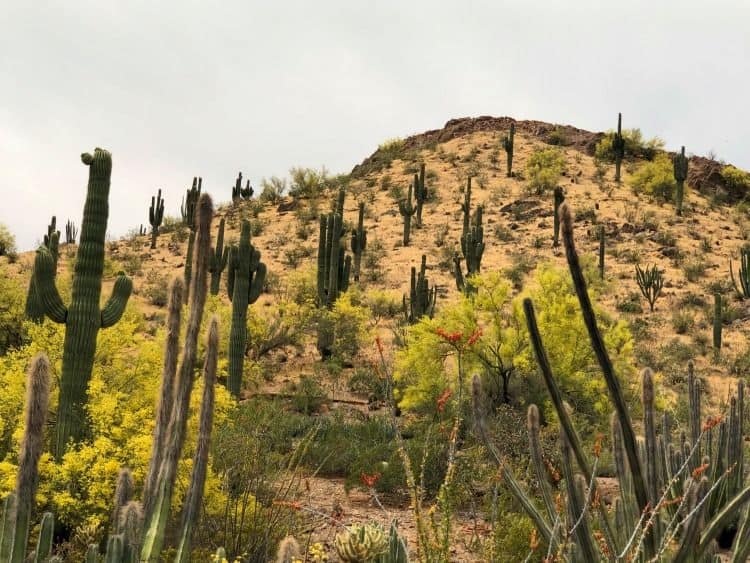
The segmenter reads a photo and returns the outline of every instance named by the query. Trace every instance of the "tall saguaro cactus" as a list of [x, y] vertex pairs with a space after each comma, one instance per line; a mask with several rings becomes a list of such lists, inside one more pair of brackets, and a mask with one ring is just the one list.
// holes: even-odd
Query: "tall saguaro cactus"
[[68, 220], [66, 223], [66, 244], [75, 244], [76, 238], [78, 234], [78, 229], [73, 221]]
[[415, 226], [418, 228], [422, 228], [422, 216], [423, 206], [428, 197], [428, 191], [425, 184], [425, 165], [423, 162], [420, 166], [420, 173], [414, 175], [414, 195], [416, 202], [416, 222]]
[[414, 186], [410, 185], [407, 193], [407, 197], [399, 202], [399, 211], [403, 218], [403, 245], [408, 246], [409, 244], [411, 228], [411, 220], [417, 210], [412, 201], [413, 187]]
[[[485, 246], [483, 238], [483, 209], [480, 205], [475, 212], [473, 226], [471, 222], [471, 177], [467, 183], [464, 202], [461, 207], [463, 211], [463, 232], [460, 240], [461, 248], [465, 262], [468, 276], [479, 272], [481, 268], [481, 262]], [[473, 291], [472, 285], [465, 280], [460, 264], [461, 260], [459, 256], [454, 255], [454, 274], [457, 286], [459, 290], [468, 292]]]
[[156, 197], [152, 196], [149, 211], [149, 221], [152, 229], [151, 234], [151, 249], [156, 249], [156, 241], [159, 233], [159, 229], [162, 223], [164, 215], [164, 201], [161, 196], [161, 189], [159, 189]]
[[195, 213], [202, 189], [202, 177], [194, 177], [191, 188], [188, 189], [185, 196], [182, 201], [181, 208], [181, 215], [184, 224], [194, 231], [196, 227], [195, 222]]
[[52, 254], [43, 246], [37, 251], [35, 265], [37, 292], [46, 314], [52, 320], [66, 325], [58, 411], [55, 451], [57, 457], [61, 459], [69, 440], [78, 441], [84, 435], [88, 384], [90, 379], [95, 355], [97, 334], [100, 328], [108, 328], [117, 323], [123, 313], [132, 290], [132, 281], [122, 273], [116, 279], [111, 297], [103, 308], [99, 306], [104, 265], [104, 247], [109, 207], [108, 202], [112, 164], [111, 153], [98, 147], [93, 154], [83, 153], [82, 160], [89, 168], [89, 179], [80, 238], [73, 278], [72, 299], [69, 307], [65, 307], [55, 284], [55, 264]]
[[559, 247], [559, 231], [560, 227], [559, 208], [565, 200], [564, 190], [559, 186], [554, 187], [554, 206], [553, 210], [554, 215], [553, 222], [553, 247]]
[[681, 216], [683, 208], [684, 189], [684, 185], [688, 172], [688, 159], [685, 155], [685, 147], [682, 145], [681, 152], [675, 155], [673, 159], [674, 177], [677, 185], [676, 194], [676, 213]]
[[506, 173], [507, 177], [512, 177], [512, 169], [514, 149], [515, 124], [511, 123], [509, 131], [507, 135], [503, 140], [503, 146], [506, 153], [507, 169]]
[[212, 248], [209, 263], [209, 272], [211, 273], [210, 294], [217, 295], [219, 291], [221, 275], [227, 264], [229, 248], [224, 245], [225, 219], [223, 217], [220, 221], [215, 247]]
[[351, 268], [351, 256], [346, 254], [344, 246], [340, 242], [343, 228], [341, 215], [337, 212], [320, 217], [320, 224], [317, 263], [317, 288], [319, 305], [330, 309], [341, 294], [347, 291], [349, 283]]
[[615, 158], [615, 181], [619, 183], [621, 179], [621, 166], [625, 151], [625, 142], [622, 133], [622, 114], [618, 112], [618, 120], [617, 131], [614, 136], [612, 142], [612, 147]]
[[[37, 287], [36, 276], [32, 270], [25, 307], [25, 316], [37, 324], [43, 323], [45, 313], [39, 297], [37, 294]], [[56, 230], [56, 217], [53, 216], [47, 230], [47, 234], [43, 238], [43, 244], [49, 251], [52, 257], [55, 271], [56, 272], [59, 254], [59, 242], [60, 232]]]
[[353, 273], [354, 281], [359, 281], [362, 256], [366, 248], [367, 240], [367, 232], [364, 226], [365, 203], [360, 201], [359, 206], [357, 229], [352, 232], [351, 241], [351, 249], [354, 256], [353, 265]]
[[418, 273], [415, 267], [411, 267], [410, 291], [408, 301], [406, 296], [403, 297], [403, 308], [406, 320], [410, 324], [414, 324], [421, 318], [425, 316], [433, 317], [437, 295], [437, 287], [429, 287], [429, 281], [426, 275], [426, 256], [422, 255], [420, 268]]
[[232, 318], [229, 345], [229, 362], [227, 387], [234, 397], [239, 397], [241, 388], [245, 353], [247, 345], [247, 307], [256, 301], [261, 294], [266, 274], [266, 265], [260, 261], [260, 253], [251, 243], [250, 224], [248, 220], [242, 222], [239, 245], [231, 247], [229, 258], [229, 266], [227, 274], [227, 288], [229, 297], [232, 302]]
[[248, 180], [246, 181], [246, 185], [243, 189], [242, 184], [243, 176], [241, 172], [239, 172], [235, 184], [232, 188], [232, 201], [236, 203], [242, 200], [249, 200], [252, 196], [254, 192], [253, 188], [250, 185], [250, 181]]

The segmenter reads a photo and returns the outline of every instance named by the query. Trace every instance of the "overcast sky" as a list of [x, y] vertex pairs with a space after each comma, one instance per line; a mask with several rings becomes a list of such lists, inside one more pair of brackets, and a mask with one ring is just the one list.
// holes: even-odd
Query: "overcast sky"
[[78, 155], [99, 145], [114, 153], [109, 230], [114, 237], [148, 220], [149, 197], [160, 187], [164, 189], [168, 214], [178, 214], [180, 198], [194, 175], [203, 175], [205, 187], [219, 200], [227, 200], [238, 169], [256, 185], [262, 176], [285, 175], [291, 165], [326, 166], [333, 172], [347, 172], [386, 139], [441, 127], [449, 118], [490, 114], [570, 124], [595, 131], [611, 128], [622, 110], [626, 127], [640, 127], [647, 136], [662, 136], [670, 149], [685, 143], [689, 152], [704, 154], [713, 149], [720, 158], [750, 169], [750, 2], [743, 0], [661, 0], [613, 2], [599, 0], [379, 1], [120, 1], [3, 2], [0, 39], [0, 220], [12, 229], [22, 250], [36, 246], [51, 215], [81, 221], [87, 172]]

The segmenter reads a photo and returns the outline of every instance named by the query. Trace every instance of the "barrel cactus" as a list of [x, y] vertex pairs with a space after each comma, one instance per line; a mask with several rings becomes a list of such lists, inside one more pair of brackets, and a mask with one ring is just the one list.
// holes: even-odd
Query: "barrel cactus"
[[337, 553], [342, 562], [355, 563], [370, 563], [387, 551], [389, 546], [388, 538], [383, 530], [378, 524], [353, 524], [346, 530], [335, 537], [334, 545]]

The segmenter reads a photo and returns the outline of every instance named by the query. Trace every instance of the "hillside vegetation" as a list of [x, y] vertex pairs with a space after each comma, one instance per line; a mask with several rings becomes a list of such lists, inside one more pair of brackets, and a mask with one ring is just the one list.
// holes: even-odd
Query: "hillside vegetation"
[[[609, 561], [614, 550], [631, 560], [707, 560], [715, 554], [738, 558], [750, 548], [744, 456], [744, 381], [750, 373], [749, 333], [750, 261], [749, 173], [709, 158], [664, 152], [662, 141], [644, 139], [637, 128], [598, 134], [539, 122], [485, 117], [449, 121], [443, 129], [387, 141], [346, 176], [293, 167], [288, 181], [274, 177], [251, 189], [246, 180], [195, 181], [186, 192], [164, 189], [152, 203], [151, 218], [158, 231], [140, 226], [123, 239], [106, 241], [102, 258], [83, 252], [72, 229], [63, 238], [51, 224], [41, 252], [16, 254], [10, 233], [0, 229], [0, 497], [29, 500], [30, 550], [45, 533], [42, 512], [54, 514], [53, 554], [70, 561], [115, 548], [145, 558], [272, 560], [281, 541], [282, 561], [406, 561], [502, 561]], [[76, 276], [97, 259], [101, 267], [101, 296], [85, 293], [102, 327], [76, 327]], [[49, 408], [35, 438], [23, 394], [45, 377], [49, 380]], [[39, 469], [34, 502], [20, 476]], [[39, 459], [31, 470], [25, 455], [34, 442]], [[166, 384], [171, 356], [179, 365], [173, 384]], [[162, 460], [156, 451], [159, 442], [175, 446]], [[135, 522], [130, 533], [123, 523], [129, 511]], [[182, 199], [182, 216], [169, 215]], [[175, 408], [161, 407], [173, 393]]]

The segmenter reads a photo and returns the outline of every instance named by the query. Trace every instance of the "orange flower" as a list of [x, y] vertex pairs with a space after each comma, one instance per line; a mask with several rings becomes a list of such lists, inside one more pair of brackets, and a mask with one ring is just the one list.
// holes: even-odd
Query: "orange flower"
[[441, 328], [437, 328], [436, 333], [448, 342], [454, 344], [461, 340], [463, 336], [463, 333], [459, 331], [458, 332], [448, 333], [445, 329]]
[[360, 478], [363, 484], [369, 488], [373, 488], [382, 475], [378, 472], [371, 474], [367, 474], [362, 471]]
[[297, 511], [301, 510], [302, 506], [300, 502], [296, 501], [290, 501], [276, 500], [272, 502], [274, 505], [286, 507]]
[[595, 440], [594, 447], [594, 457], [599, 458], [601, 453], [602, 443], [604, 436], [602, 433], [598, 433]]
[[695, 469], [692, 473], [693, 480], [694, 479], [698, 479], [703, 472], [707, 469], [709, 465], [708, 463], [704, 463]]
[[482, 334], [482, 330], [481, 328], [477, 328], [470, 337], [467, 342], [467, 346], [471, 346], [473, 345], [481, 338]]
[[452, 391], [450, 388], [446, 388], [443, 392], [438, 398], [436, 403], [438, 412], [441, 413], [444, 411], [447, 402], [452, 395]]
[[703, 426], [702, 430], [705, 432], [713, 428], [718, 425], [722, 422], [722, 416], [718, 415], [714, 417], [709, 417], [706, 422]]

